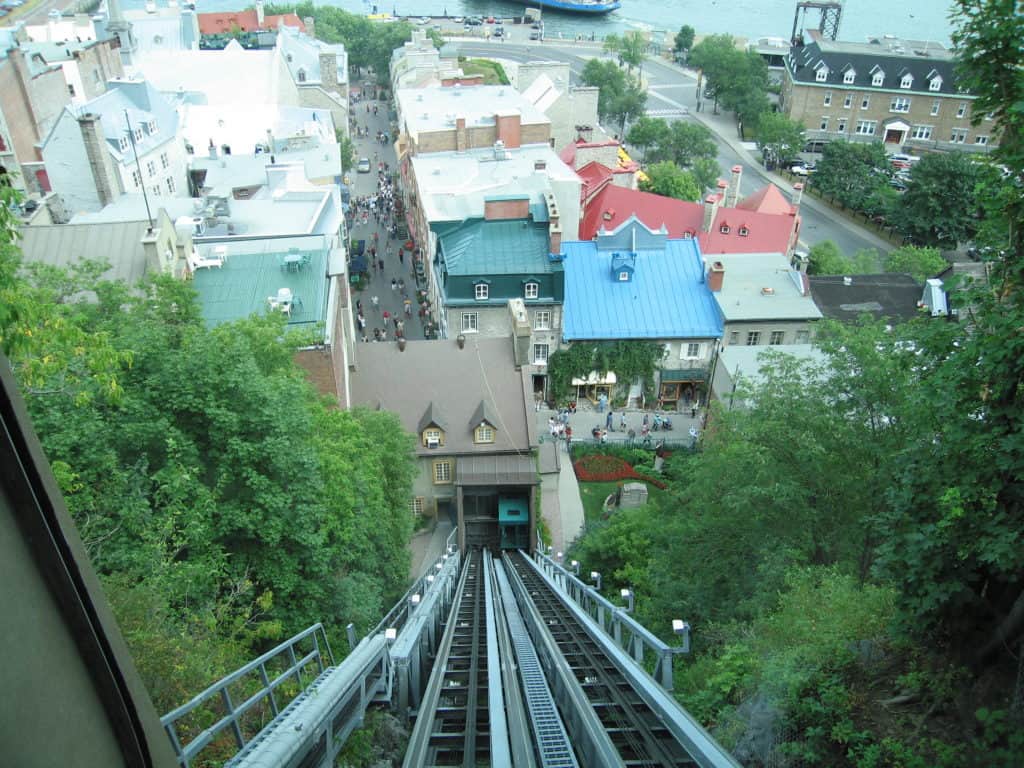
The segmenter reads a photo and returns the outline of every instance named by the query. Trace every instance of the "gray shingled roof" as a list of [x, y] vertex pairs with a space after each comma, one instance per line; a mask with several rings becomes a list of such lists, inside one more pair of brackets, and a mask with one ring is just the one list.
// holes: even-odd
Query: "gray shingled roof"
[[[929, 93], [937, 95], [965, 95], [958, 90], [954, 62], [947, 51], [934, 43], [918, 44], [912, 41], [894, 41], [903, 44], [893, 51], [887, 46], [894, 42], [883, 38], [864, 44], [848, 44], [825, 41], [793, 46], [787, 59], [787, 66], [794, 80], [804, 84], [913, 93]], [[872, 86], [873, 74], [879, 67], [885, 72], [885, 79], [881, 86]], [[942, 78], [942, 84], [937, 91], [928, 90], [930, 79], [936, 75]], [[909, 73], [914, 78], [910, 89], [900, 89], [900, 83], [904, 75]], [[816, 80], [817, 72], [822, 65], [827, 66], [829, 71], [825, 81]], [[856, 73], [852, 83], [844, 83], [844, 74], [851, 66]]]
[[103, 274], [105, 280], [123, 280], [133, 285], [144, 275], [147, 269], [145, 254], [141, 242], [149, 224], [143, 220], [116, 223], [51, 225], [24, 227], [19, 244], [26, 262], [37, 262], [59, 267], [66, 267], [86, 259], [106, 261], [111, 264], [111, 269]]

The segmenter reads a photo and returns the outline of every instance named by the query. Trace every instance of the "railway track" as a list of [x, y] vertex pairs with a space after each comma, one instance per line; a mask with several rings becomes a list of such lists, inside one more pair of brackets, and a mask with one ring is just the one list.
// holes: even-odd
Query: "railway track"
[[624, 765], [639, 768], [695, 766], [699, 764], [684, 748], [642, 697], [636, 692], [620, 669], [579, 623], [560, 597], [528, 562], [525, 555], [518, 553], [508, 555], [508, 560], [540, 614], [548, 631], [572, 670], [586, 697], [619, 754]]

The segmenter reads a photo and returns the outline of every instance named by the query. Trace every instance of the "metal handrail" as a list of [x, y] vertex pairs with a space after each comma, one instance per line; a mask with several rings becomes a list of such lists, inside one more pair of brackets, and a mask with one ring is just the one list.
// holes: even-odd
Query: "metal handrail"
[[[226, 729], [230, 727], [237, 747], [245, 748], [246, 739], [239, 720], [261, 701], [266, 701], [275, 717], [281, 709], [274, 694], [276, 689], [287, 680], [293, 678], [301, 689], [304, 685], [301, 673], [315, 661], [318, 675], [334, 664], [333, 658], [324, 627], [318, 622], [221, 679], [187, 702], [163, 716], [160, 722], [168, 734], [180, 765], [189, 768], [192, 759]], [[218, 697], [228, 713], [182, 746], [176, 722], [212, 700]], [[228, 687], [255, 671], [259, 672], [260, 688], [239, 706], [233, 706]], [[288, 654], [290, 664], [271, 681], [267, 672], [267, 663], [284, 653]], [[312, 650], [297, 657], [296, 648], [299, 643], [310, 638], [314, 644]]]

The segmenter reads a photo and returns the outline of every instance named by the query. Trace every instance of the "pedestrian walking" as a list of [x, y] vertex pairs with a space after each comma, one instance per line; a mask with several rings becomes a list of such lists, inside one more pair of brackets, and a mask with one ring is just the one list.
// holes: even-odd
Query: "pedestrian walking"
[[391, 278], [391, 290], [394, 291], [397, 289], [397, 282], [395, 278]]
[[385, 266], [383, 258], [380, 258], [378, 263], [381, 273], [383, 273]]
[[374, 295], [371, 298], [371, 304], [375, 310], [379, 311], [379, 300], [378, 296]]
[[401, 265], [404, 265], [404, 251], [401, 247], [398, 250], [398, 258]]
[[565, 437], [566, 451], [568, 452], [570, 449], [572, 438], [572, 428], [570, 425], [566, 425], [564, 432]]
[[626, 431], [627, 427], [626, 412], [622, 410], [620, 418], [620, 431]]
[[411, 300], [407, 297], [404, 301], [404, 313], [407, 318], [411, 317]]
[[387, 324], [391, 317], [391, 315], [389, 311], [384, 309], [383, 314], [383, 318], [385, 325], [385, 329]]
[[614, 417], [613, 411], [609, 410], [606, 417], [606, 430], [614, 432], [613, 421], [613, 415]]

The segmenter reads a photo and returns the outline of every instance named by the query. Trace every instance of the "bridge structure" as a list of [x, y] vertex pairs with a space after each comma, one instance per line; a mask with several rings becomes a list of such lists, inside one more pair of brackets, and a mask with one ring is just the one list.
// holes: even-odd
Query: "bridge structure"
[[671, 696], [673, 659], [688, 648], [688, 626], [675, 626], [684, 635], [682, 645], [667, 644], [636, 621], [627, 607], [614, 604], [576, 573], [542, 552], [474, 549], [461, 553], [452, 538], [443, 557], [432, 565], [374, 630], [358, 641], [349, 626], [349, 654], [336, 664], [322, 626], [316, 624], [236, 671], [161, 719], [182, 767], [197, 766], [205, 750], [218, 746], [222, 760], [226, 743], [233, 755], [224, 764], [233, 768], [328, 768], [371, 707], [388, 708], [412, 728], [403, 766], [509, 766], [516, 768], [700, 766], [704, 768], [735, 768], [739, 764]]

